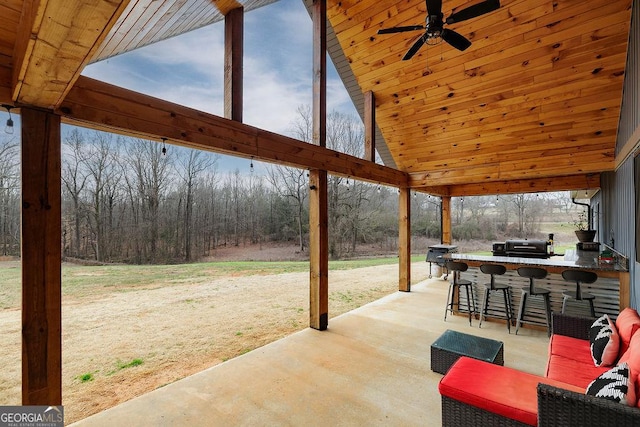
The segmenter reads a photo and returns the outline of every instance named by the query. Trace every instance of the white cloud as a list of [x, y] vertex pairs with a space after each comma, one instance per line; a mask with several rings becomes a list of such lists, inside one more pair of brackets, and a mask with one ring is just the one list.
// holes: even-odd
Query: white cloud
[[[244, 122], [251, 125], [277, 133], [287, 134], [297, 116], [297, 108], [301, 105], [310, 105], [312, 98], [312, 21], [300, 0], [282, 0], [273, 4], [248, 13], [245, 17], [244, 98]], [[94, 78], [216, 115], [223, 115], [224, 39], [224, 23], [218, 23], [213, 25], [176, 37], [91, 65], [83, 74]], [[336, 73], [332, 71], [327, 82], [328, 111], [337, 110], [349, 113], [355, 112], [349, 97]], [[328, 61], [331, 71], [333, 65]]]

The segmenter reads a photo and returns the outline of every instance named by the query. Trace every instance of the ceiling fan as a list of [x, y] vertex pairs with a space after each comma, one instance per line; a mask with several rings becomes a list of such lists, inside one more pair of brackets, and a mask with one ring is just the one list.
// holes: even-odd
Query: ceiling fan
[[407, 60], [413, 57], [424, 44], [433, 45], [439, 43], [442, 39], [458, 50], [463, 51], [467, 49], [471, 44], [469, 40], [460, 34], [447, 28], [443, 28], [445, 24], [452, 24], [474, 18], [493, 11], [500, 7], [499, 0], [487, 0], [468, 7], [452, 14], [443, 21], [442, 4], [442, 0], [426, 0], [427, 15], [425, 25], [402, 26], [378, 30], [378, 34], [386, 34], [419, 30], [425, 30], [424, 34], [418, 38], [407, 52], [402, 59]]

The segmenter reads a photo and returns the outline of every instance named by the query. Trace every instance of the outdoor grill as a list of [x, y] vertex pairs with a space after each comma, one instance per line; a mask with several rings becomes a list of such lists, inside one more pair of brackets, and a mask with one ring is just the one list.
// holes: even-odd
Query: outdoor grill
[[549, 256], [547, 249], [548, 242], [541, 240], [507, 240], [505, 243], [505, 252], [507, 256], [512, 257], [541, 258], [548, 258]]
[[430, 279], [432, 276], [431, 270], [433, 262], [434, 263], [443, 268], [445, 272], [445, 281], [448, 276], [448, 271], [446, 270], [445, 263], [443, 256], [448, 253], [457, 253], [457, 246], [453, 245], [437, 244], [439, 245], [435, 245], [429, 246], [426, 258], [426, 262], [430, 262], [429, 277]]

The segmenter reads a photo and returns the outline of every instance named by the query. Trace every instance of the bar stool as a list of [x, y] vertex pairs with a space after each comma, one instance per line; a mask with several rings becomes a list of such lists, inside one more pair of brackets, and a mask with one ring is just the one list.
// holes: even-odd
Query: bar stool
[[550, 290], [543, 288], [538, 288], [534, 286], [534, 279], [543, 279], [547, 276], [547, 272], [545, 269], [536, 267], [521, 267], [517, 269], [518, 275], [529, 279], [529, 286], [522, 288], [522, 293], [516, 324], [516, 334], [517, 334], [521, 323], [524, 323], [523, 319], [526, 307], [526, 301], [528, 296], [542, 296], [544, 300], [545, 305], [547, 329], [549, 337], [551, 334], [551, 315], [550, 294]]
[[[445, 265], [447, 269], [452, 275], [452, 281], [450, 281], [447, 303], [444, 319], [446, 321], [448, 311], [454, 312], [453, 306], [456, 305], [460, 308], [460, 301], [459, 294], [461, 286], [465, 288], [467, 300], [467, 307], [469, 314], [469, 322], [471, 327], [471, 321], [472, 313], [476, 313], [475, 298], [474, 300], [473, 293], [472, 282], [468, 280], [459, 278], [459, 273], [468, 270], [468, 266], [465, 262], [450, 261], [446, 261]], [[456, 289], [458, 292], [458, 302], [455, 302], [454, 298], [456, 294]]]
[[482, 264], [479, 269], [485, 274], [490, 274], [490, 282], [484, 284], [485, 292], [480, 311], [480, 319], [479, 326], [480, 328], [484, 317], [486, 317], [489, 300], [490, 295], [492, 291], [500, 291], [503, 293], [504, 303], [504, 310], [507, 323], [508, 332], [510, 333], [510, 329], [512, 318], [512, 308], [510, 294], [511, 287], [505, 284], [495, 283], [495, 275], [502, 275], [506, 272], [506, 268], [504, 265], [492, 264]]
[[567, 291], [563, 292], [563, 296], [562, 313], [565, 313], [566, 303], [568, 299], [574, 299], [577, 301], [587, 300], [590, 305], [591, 316], [595, 318], [596, 316], [594, 306], [595, 295], [581, 291], [581, 283], [590, 284], [595, 282], [598, 277], [596, 273], [582, 270], [564, 270], [561, 275], [565, 281], [574, 282], [576, 283], [576, 288], [575, 292], [571, 291]]

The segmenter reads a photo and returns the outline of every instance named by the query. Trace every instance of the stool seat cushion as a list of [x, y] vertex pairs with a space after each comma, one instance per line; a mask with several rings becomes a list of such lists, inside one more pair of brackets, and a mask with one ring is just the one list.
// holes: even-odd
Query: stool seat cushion
[[456, 283], [461, 286], [471, 286], [472, 284], [472, 282], [468, 280], [464, 279], [458, 279]]
[[461, 357], [454, 364], [439, 383], [439, 391], [442, 395], [528, 425], [537, 425], [538, 400], [537, 395], [537, 384], [543, 383], [552, 385], [584, 394], [586, 387], [578, 387], [551, 379], [527, 373], [510, 368], [466, 357]]

